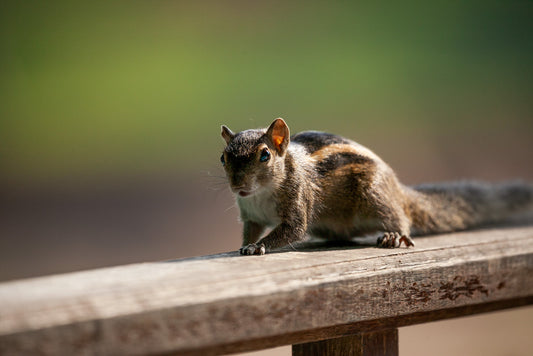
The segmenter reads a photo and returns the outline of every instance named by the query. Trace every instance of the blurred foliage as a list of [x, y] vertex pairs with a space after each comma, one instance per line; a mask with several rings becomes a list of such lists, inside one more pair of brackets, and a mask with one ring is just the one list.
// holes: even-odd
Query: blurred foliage
[[9, 181], [49, 180], [87, 176], [137, 174], [177, 171], [201, 167], [216, 162], [221, 145], [219, 127], [223, 122], [236, 130], [266, 125], [278, 115], [287, 119], [293, 131], [317, 129], [352, 135], [356, 139], [359, 132], [425, 129], [452, 132], [484, 129], [499, 130], [509, 127], [531, 129], [533, 89], [533, 1], [460, 1], [416, 2], [387, 5], [370, 2], [307, 2], [211, 1], [187, 2], [154, 1], [136, 2], [51, 2], [15, 1], [0, 4], [0, 158], [3, 177]]

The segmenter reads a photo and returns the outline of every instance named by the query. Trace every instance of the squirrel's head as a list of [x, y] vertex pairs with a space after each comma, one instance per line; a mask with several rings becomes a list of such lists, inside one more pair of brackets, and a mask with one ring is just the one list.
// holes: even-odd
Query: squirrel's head
[[284, 158], [290, 139], [289, 128], [283, 119], [277, 118], [267, 129], [247, 130], [235, 134], [227, 127], [223, 125], [221, 134], [227, 144], [220, 158], [226, 172], [232, 192], [242, 197], [252, 196], [263, 188], [271, 187], [279, 183], [284, 167]]

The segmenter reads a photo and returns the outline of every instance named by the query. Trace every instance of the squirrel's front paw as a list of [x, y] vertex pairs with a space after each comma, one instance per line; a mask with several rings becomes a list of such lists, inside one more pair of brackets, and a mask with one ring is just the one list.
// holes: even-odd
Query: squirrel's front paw
[[257, 243], [253, 243], [246, 246], [241, 247], [239, 251], [241, 255], [264, 255], [266, 251], [265, 245], [263, 243], [255, 244]]
[[386, 232], [382, 237], [378, 238], [377, 243], [377, 247], [388, 248], [396, 248], [400, 247], [403, 242], [407, 248], [415, 245], [411, 237], [406, 236], [402, 236], [397, 232]]

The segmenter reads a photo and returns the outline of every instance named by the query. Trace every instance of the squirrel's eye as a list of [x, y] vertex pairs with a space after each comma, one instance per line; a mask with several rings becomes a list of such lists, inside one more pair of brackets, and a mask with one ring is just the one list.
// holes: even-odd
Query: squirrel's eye
[[260, 161], [262, 162], [266, 162], [270, 159], [270, 155], [271, 155], [268, 149], [266, 148], [262, 150], [260, 157]]
[[223, 166], [224, 164], [225, 166], [225, 161], [224, 154], [222, 154], [220, 158], [220, 160]]

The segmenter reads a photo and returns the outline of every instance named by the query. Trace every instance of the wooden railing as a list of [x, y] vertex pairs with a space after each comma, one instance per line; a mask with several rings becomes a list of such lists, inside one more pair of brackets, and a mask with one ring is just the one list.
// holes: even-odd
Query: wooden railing
[[533, 303], [533, 226], [492, 229], [416, 238], [416, 248], [382, 249], [370, 247], [306, 245], [295, 250], [258, 256], [239, 256], [236, 252], [172, 261], [137, 264], [9, 282], [0, 284], [0, 355], [40, 354], [45, 355], [215, 355], [293, 344], [293, 355], [332, 354], [398, 354], [398, 327], [436, 320], [525, 305]]

